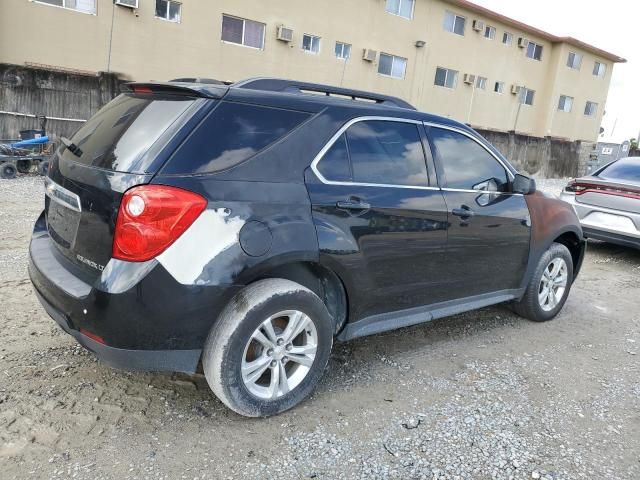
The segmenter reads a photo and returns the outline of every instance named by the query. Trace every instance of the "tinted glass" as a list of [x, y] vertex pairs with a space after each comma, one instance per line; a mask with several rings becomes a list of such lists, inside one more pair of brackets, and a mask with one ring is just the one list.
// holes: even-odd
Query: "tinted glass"
[[317, 168], [324, 178], [330, 181], [351, 181], [351, 176], [348, 152], [346, 145], [345, 135], [342, 135], [325, 154], [320, 162], [318, 163]]
[[168, 1], [166, 0], [156, 0], [156, 16], [158, 17], [165, 18], [167, 13], [167, 5]]
[[623, 182], [636, 182], [640, 183], [640, 158], [636, 157], [632, 158], [623, 158], [611, 164], [595, 175], [601, 178]]
[[134, 173], [148, 173], [146, 169], [153, 159], [144, 159], [144, 155], [153, 144], [194, 102], [194, 98], [182, 97], [153, 97], [149, 96], [139, 97], [132, 95], [120, 95], [108, 104], [82, 126], [70, 140], [82, 151], [79, 157], [65, 148], [61, 154], [67, 160], [110, 170]]
[[487, 190], [504, 192], [508, 190], [508, 179], [506, 171], [499, 162], [480, 145], [476, 141], [456, 132], [432, 127], [431, 132], [432, 141], [436, 150], [446, 178], [446, 184], [448, 188], [471, 190]]
[[235, 18], [227, 16], [223, 16], [222, 33], [221, 37], [223, 41], [226, 41], [235, 43], [242, 44], [244, 23], [242, 19]]
[[389, 55], [380, 53], [379, 59], [378, 72], [385, 75], [391, 75], [393, 66], [393, 57]]
[[428, 186], [428, 179], [424, 154], [418, 128], [415, 124], [386, 121], [367, 121], [354, 124], [346, 132], [354, 182], [380, 184], [387, 184], [407, 186]]
[[217, 108], [212, 112], [194, 132], [178, 153], [181, 162], [171, 162], [164, 168], [164, 173], [206, 173], [224, 170], [240, 163], [280, 139], [308, 118], [309, 114], [300, 112], [229, 102], [221, 102]]

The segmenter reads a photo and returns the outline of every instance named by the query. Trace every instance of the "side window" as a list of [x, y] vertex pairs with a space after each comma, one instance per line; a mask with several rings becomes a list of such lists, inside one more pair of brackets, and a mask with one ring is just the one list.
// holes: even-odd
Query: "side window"
[[311, 115], [307, 113], [231, 102], [222, 102], [198, 127], [179, 151], [177, 157], [182, 158], [180, 162], [169, 162], [164, 169], [165, 174], [188, 173], [209, 173], [224, 170], [240, 163], [282, 138], [302, 123]]
[[428, 180], [425, 157], [417, 124], [388, 121], [382, 121], [372, 120], [359, 122], [353, 125], [347, 130], [346, 135], [353, 173], [353, 181], [359, 183], [386, 184], [405, 186], [428, 186]]
[[317, 165], [318, 170], [324, 178], [330, 181], [348, 182], [352, 180], [346, 141], [344, 133], [324, 155], [321, 160]]
[[434, 127], [430, 129], [431, 138], [444, 172], [447, 188], [470, 190], [482, 190], [502, 192], [508, 191], [508, 177], [505, 168], [489, 153], [480, 144], [466, 136], [456, 132]]

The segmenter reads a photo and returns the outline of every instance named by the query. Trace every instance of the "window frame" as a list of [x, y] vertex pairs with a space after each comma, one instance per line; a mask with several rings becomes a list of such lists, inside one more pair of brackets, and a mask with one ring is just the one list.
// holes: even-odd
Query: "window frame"
[[[378, 62], [378, 66], [377, 73], [382, 76], [399, 80], [404, 80], [406, 77], [406, 72], [408, 65], [408, 58], [403, 57], [396, 55], [391, 54], [384, 52], [380, 52]], [[384, 55], [392, 58], [391, 70], [391, 74], [388, 74], [380, 72], [380, 58]], [[403, 73], [402, 77], [395, 76], [392, 74], [393, 72], [396, 59], [404, 60], [405, 64], [404, 65]]]
[[[596, 60], [595, 62], [594, 60], [594, 66], [592, 70], [592, 75], [598, 78], [605, 78], [607, 73], [607, 68], [608, 68], [607, 64], [601, 62]], [[598, 66], [598, 70], [596, 73], [596, 66]]]
[[[494, 83], [494, 87], [493, 92], [500, 95], [504, 94], [505, 82], [501, 81], [497, 81]], [[499, 89], [498, 87], [499, 85]]]
[[[514, 36], [513, 33], [505, 31], [503, 33], [502, 44], [507, 46], [511, 46], [513, 43]], [[504, 41], [507, 40], [508, 38], [508, 41]]]
[[[570, 96], [561, 94], [558, 101], [558, 105], [557, 110], [561, 112], [567, 113], [571, 113], [572, 111], [573, 106], [575, 98]], [[567, 111], [566, 105], [567, 107], [567, 99], [571, 100], [570, 101], [569, 109]], [[564, 103], [563, 101], [564, 98]], [[561, 107], [562, 104], [562, 109]]]
[[[409, 20], [413, 20], [415, 11], [416, 0], [398, 0], [398, 13], [393, 12], [389, 10], [388, 10], [387, 6], [389, 2], [389, 0], [385, 0], [385, 9], [386, 13], [402, 18]], [[409, 17], [399, 14], [402, 10], [401, 6], [402, 6], [403, 2], [407, 2], [407, 1], [411, 2], [412, 6], [411, 11], [411, 13]]]
[[[454, 90], [457, 88], [457, 84], [459, 75], [459, 71], [458, 71], [444, 67], [437, 66], [436, 69], [436, 75], [434, 78], [434, 86], [445, 88], [450, 90]], [[446, 71], [445, 78], [445, 83], [444, 85], [440, 85], [436, 83], [437, 73], [438, 70], [444, 70]], [[449, 77], [449, 72], [455, 72], [455, 78], [452, 86], [447, 86], [447, 80]]]
[[[542, 58], [544, 49], [544, 45], [538, 43], [533, 41], [529, 41], [527, 45], [527, 48], [525, 54], [527, 58], [538, 61], [542, 61]], [[534, 45], [533, 50], [533, 56], [529, 56], [529, 49], [531, 45]], [[540, 50], [540, 53], [539, 58], [536, 58], [536, 51], [539, 46]]]
[[[567, 58], [566, 66], [571, 69], [574, 70], [580, 71], [582, 64], [583, 59], [583, 55], [574, 51], [569, 51]], [[571, 56], [573, 55], [574, 62], [570, 62]], [[579, 59], [577, 66], [575, 60]]]
[[481, 90], [486, 91], [487, 84], [488, 82], [488, 78], [486, 77], [481, 76], [477, 75], [476, 78], [475, 84], [474, 88], [477, 89]]
[[[303, 33], [302, 38], [301, 50], [305, 53], [313, 55], [318, 55], [321, 53], [322, 37], [312, 34], [307, 33]], [[312, 49], [305, 49], [304, 46], [305, 37], [309, 37], [311, 40], [311, 45]], [[313, 48], [314, 43], [317, 39], [317, 51], [314, 51]]]
[[[432, 122], [409, 119], [398, 117], [368, 116], [354, 118], [347, 122], [333, 135], [316, 156], [309, 167], [323, 184], [349, 186], [365, 186], [425, 190], [435, 190], [464, 191], [476, 193], [480, 190], [468, 190], [449, 189], [441, 186], [441, 173], [434, 157], [433, 148], [430, 136], [429, 129], [433, 127], [452, 131], [464, 135], [477, 143], [505, 169], [509, 182], [513, 182], [515, 174], [513, 169], [484, 143], [465, 130], [452, 126]], [[426, 162], [427, 174], [429, 181], [429, 186], [417, 186], [386, 184], [375, 184], [339, 181], [332, 181], [325, 178], [319, 171], [317, 167], [322, 160], [324, 156], [350, 127], [355, 124], [364, 121], [386, 121], [415, 124], [418, 126], [422, 125], [423, 129], [419, 130]], [[506, 192], [491, 192], [496, 194], [511, 195], [523, 195], [518, 193]]]
[[[597, 102], [587, 101], [586, 100], [584, 112], [584, 116], [589, 117], [596, 117], [598, 112], [599, 105]], [[592, 109], [588, 109], [589, 105], [590, 106], [594, 107]]]
[[[520, 87], [520, 91], [518, 94], [518, 100], [521, 105], [532, 106], [530, 107], [534, 106], [535, 97], [536, 91], [525, 87]], [[531, 99], [531, 104], [526, 101], [529, 93], [531, 93], [532, 94]]]
[[[341, 60], [345, 60], [345, 61], [351, 58], [351, 56], [352, 44], [346, 43], [347, 42], [336, 41], [335, 43], [334, 50], [334, 54], [337, 59]], [[342, 55], [337, 55], [336, 52], [338, 45], [341, 45], [341, 51]], [[345, 47], [348, 47], [349, 53], [346, 57], [344, 54]]]
[[87, 15], [92, 15], [96, 16], [97, 14], [99, 0], [94, 0], [94, 11], [92, 12], [83, 11], [76, 8], [65, 6], [66, 0], [62, 0], [63, 5], [55, 5], [55, 4], [40, 0], [29, 0], [34, 3], [51, 7], [58, 8], [79, 13]]
[[[467, 18], [463, 16], [449, 10], [445, 10], [445, 17], [443, 20], [443, 30], [446, 32], [455, 34], [461, 36], [465, 36], [466, 22]], [[445, 26], [446, 25], [446, 21], [449, 15], [453, 16], [452, 30], [448, 30]], [[463, 23], [462, 28], [462, 33], [456, 32], [456, 23], [458, 19], [461, 19]]]
[[[164, 17], [157, 16], [157, 4], [158, 0], [156, 0], [156, 8], [154, 12], [154, 18], [172, 23], [180, 24], [182, 19], [182, 3], [175, 0], [165, 0], [167, 3], [167, 9]], [[178, 20], [172, 20], [168, 18], [169, 16], [170, 8], [171, 4], [175, 4], [179, 5], [179, 9]]]
[[[263, 51], [265, 49], [266, 33], [266, 23], [261, 22], [245, 18], [227, 14], [223, 13], [222, 16], [221, 29], [221, 42], [226, 44], [239, 46], [255, 50], [259, 50]], [[234, 41], [224, 40], [222, 37], [223, 32], [222, 27], [224, 23], [224, 17], [228, 17], [234, 19], [243, 21], [242, 38], [242, 43], [232, 42]], [[262, 47], [253, 47], [255, 46], [244, 44], [245, 40], [246, 22], [248, 21], [259, 24], [263, 26], [262, 33]]]
[[[496, 27], [489, 25], [485, 25], [484, 31], [483, 33], [483, 37], [488, 40], [495, 40], [496, 34], [497, 36], [497, 31]], [[489, 33], [489, 35], [486, 34]]]

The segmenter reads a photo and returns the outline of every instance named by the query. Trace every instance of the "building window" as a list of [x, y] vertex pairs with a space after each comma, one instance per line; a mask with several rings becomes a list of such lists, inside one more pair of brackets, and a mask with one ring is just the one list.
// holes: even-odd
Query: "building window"
[[84, 13], [91, 14], [96, 14], [96, 0], [37, 0], [37, 2], [60, 7], [67, 9], [73, 10]]
[[173, 22], [179, 23], [181, 16], [181, 3], [176, 2], [171, 0], [156, 0], [156, 11], [155, 16], [159, 18]]
[[380, 53], [378, 68], [378, 73], [396, 78], [404, 79], [407, 63], [407, 59], [400, 57], [383, 53]]
[[448, 11], [445, 14], [443, 25], [444, 30], [453, 33], [460, 35], [464, 35], [465, 25], [466, 21], [465, 17], [460, 16]]
[[320, 37], [308, 34], [304, 34], [303, 36], [302, 49], [306, 52], [316, 54], [320, 53], [320, 45], [321, 39]]
[[500, 94], [504, 93], [504, 89], [505, 85], [504, 82], [496, 81], [494, 87], [494, 92]]
[[582, 59], [582, 55], [574, 52], [569, 52], [567, 62], [567, 66], [570, 68], [578, 70], [581, 68]]
[[606, 73], [606, 64], [601, 63], [596, 61], [594, 65], [593, 71], [593, 75], [596, 76], [600, 77], [604, 77]]
[[597, 112], [598, 108], [598, 104], [594, 102], [587, 101], [585, 106], [584, 115], [589, 116], [595, 116]]
[[245, 19], [224, 15], [223, 16], [222, 33], [221, 37], [222, 41], [250, 47], [260, 49], [264, 48], [265, 24]]
[[434, 83], [435, 85], [452, 89], [456, 87], [458, 74], [458, 71], [453, 70], [439, 67], [436, 69], [436, 73]]
[[569, 113], [572, 110], [573, 98], [565, 95], [561, 95], [559, 99], [558, 110]]
[[413, 18], [413, 15], [415, 0], [386, 0], [386, 11], [391, 14], [396, 15], [409, 19]]
[[486, 25], [484, 31], [484, 37], [491, 40], [495, 39], [496, 33], [496, 28], [492, 26]]
[[342, 59], [346, 59], [350, 58], [351, 46], [352, 45], [340, 42], [336, 42], [335, 49], [335, 53], [336, 57]]
[[487, 78], [485, 77], [478, 76], [476, 79], [476, 85], [475, 85], [477, 89], [486, 90]]
[[527, 57], [540, 61], [542, 56], [542, 54], [543, 46], [530, 41], [528, 44], [527, 49]]
[[520, 103], [532, 106], [534, 102], [535, 92], [535, 91], [522, 87], [520, 88], [519, 97]]
[[502, 43], [506, 45], [512, 45], [513, 41], [513, 34], [508, 32], [504, 32], [503, 34]]

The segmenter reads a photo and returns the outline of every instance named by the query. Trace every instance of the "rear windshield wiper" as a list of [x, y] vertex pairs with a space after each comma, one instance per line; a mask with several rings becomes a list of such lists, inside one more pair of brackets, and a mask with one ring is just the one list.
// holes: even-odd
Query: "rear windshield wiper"
[[60, 137], [61, 142], [65, 145], [67, 149], [77, 157], [81, 157], [83, 153], [81, 149], [76, 145], [68, 139], [65, 137]]

